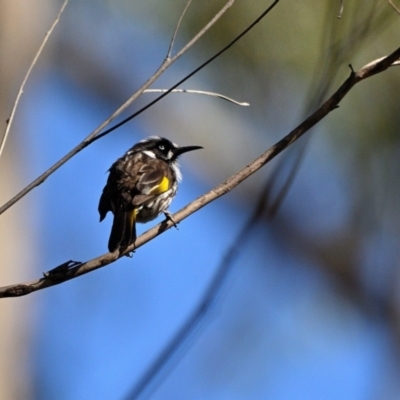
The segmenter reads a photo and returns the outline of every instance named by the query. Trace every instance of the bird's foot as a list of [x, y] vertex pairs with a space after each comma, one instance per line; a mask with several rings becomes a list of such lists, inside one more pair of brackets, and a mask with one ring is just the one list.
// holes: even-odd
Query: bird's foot
[[177, 222], [173, 219], [173, 218], [172, 214], [168, 211], [165, 211], [163, 212], [165, 216], [167, 221], [171, 221], [173, 225], [177, 230], [178, 228]]
[[[120, 250], [120, 256], [122, 253], [125, 257], [132, 258], [136, 251], [136, 247], [134, 243], [134, 246], [132, 250], [128, 251], [127, 253], [126, 250], [128, 248], [126, 247], [120, 247], [119, 252]], [[126, 253], [127, 254], [123, 254], [125, 253], [126, 251]]]

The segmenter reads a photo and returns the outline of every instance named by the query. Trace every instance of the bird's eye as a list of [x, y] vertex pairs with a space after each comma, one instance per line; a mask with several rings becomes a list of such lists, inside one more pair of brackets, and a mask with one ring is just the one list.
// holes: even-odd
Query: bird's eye
[[165, 150], [165, 146], [164, 145], [160, 145], [158, 146], [160, 150]]

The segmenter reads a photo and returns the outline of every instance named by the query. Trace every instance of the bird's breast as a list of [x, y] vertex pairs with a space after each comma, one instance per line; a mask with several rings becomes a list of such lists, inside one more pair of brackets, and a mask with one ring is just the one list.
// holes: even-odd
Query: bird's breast
[[136, 221], [140, 223], [145, 223], [155, 219], [158, 215], [167, 210], [172, 200], [175, 196], [177, 191], [177, 185], [173, 185], [170, 189], [158, 195], [153, 199], [151, 201], [144, 204], [139, 208], [137, 216]]

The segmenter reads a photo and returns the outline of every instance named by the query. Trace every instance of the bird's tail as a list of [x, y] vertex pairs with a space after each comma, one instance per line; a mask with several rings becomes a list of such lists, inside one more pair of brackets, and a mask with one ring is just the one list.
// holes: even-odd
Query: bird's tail
[[134, 243], [136, 239], [136, 218], [137, 210], [135, 209], [128, 211], [120, 209], [114, 214], [114, 218], [108, 245], [109, 251], [113, 252], [119, 248], [123, 250], [124, 249]]

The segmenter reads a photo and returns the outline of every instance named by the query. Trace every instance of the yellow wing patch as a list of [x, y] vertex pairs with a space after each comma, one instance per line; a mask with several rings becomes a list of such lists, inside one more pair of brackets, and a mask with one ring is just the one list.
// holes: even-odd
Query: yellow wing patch
[[129, 214], [129, 219], [128, 221], [130, 225], [129, 224], [129, 228], [131, 231], [136, 222], [136, 217], [138, 213], [138, 211], [139, 210], [135, 209]]
[[165, 192], [169, 189], [170, 185], [170, 181], [169, 180], [165, 175], [162, 180], [158, 185], [154, 187], [150, 190], [149, 194], [153, 195], [154, 194], [160, 194]]
[[134, 209], [131, 214], [130, 217], [130, 222], [132, 228], [135, 223], [136, 219], [136, 218], [138, 211], [137, 209]]

